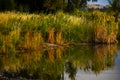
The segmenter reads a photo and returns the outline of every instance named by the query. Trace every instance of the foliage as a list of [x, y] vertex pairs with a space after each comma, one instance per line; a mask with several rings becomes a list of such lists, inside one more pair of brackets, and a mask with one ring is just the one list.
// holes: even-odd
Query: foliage
[[47, 42], [56, 44], [61, 45], [81, 43], [95, 43], [108, 44], [115, 43], [119, 42], [117, 40], [119, 32], [117, 31], [119, 30], [118, 27], [114, 21], [114, 17], [105, 13], [97, 11], [92, 11], [94, 12], [79, 12], [73, 15], [66, 14], [62, 12], [59, 12], [54, 15], [52, 14], [47, 15], [43, 14], [35, 15], [37, 14], [18, 13], [8, 12], [4, 13], [0, 13], [0, 34], [1, 36], [0, 41], [1, 53], [7, 53], [7, 50], [13, 48], [13, 51], [22, 49], [23, 51], [41, 49], [43, 43]]
[[0, 0], [0, 11], [13, 10], [15, 8], [15, 4], [14, 0]]
[[[76, 9], [80, 9], [81, 7], [85, 7], [87, 3], [87, 1], [89, 1], [91, 0], [0, 0], [0, 11], [9, 11], [13, 10], [17, 11], [32, 12], [38, 13], [39, 12], [51, 13], [55, 13], [55, 12], [60, 10], [64, 11], [64, 10], [68, 12], [72, 12]], [[92, 0], [92, 1], [96, 1], [97, 0]]]
[[111, 10], [114, 11], [115, 15], [114, 13], [115, 18], [115, 22], [118, 22], [118, 20], [120, 12], [120, 0], [108, 0], [108, 1], [110, 5]]

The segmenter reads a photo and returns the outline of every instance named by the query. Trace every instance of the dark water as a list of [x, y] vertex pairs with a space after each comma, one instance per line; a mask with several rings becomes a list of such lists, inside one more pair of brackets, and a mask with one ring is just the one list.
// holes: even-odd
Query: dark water
[[118, 46], [114, 45], [108, 45], [110, 46], [104, 45], [98, 45], [96, 46], [81, 46], [66, 48], [59, 48], [55, 49], [43, 50], [29, 52], [25, 52], [9, 53], [4, 55], [0, 55], [0, 80], [120, 80], [120, 51]]

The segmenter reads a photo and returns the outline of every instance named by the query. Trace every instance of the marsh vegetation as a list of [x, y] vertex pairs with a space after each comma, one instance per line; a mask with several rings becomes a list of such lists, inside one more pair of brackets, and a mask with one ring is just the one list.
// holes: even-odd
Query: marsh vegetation
[[39, 14], [32, 14], [13, 12], [8, 12], [0, 13], [0, 53], [10, 53], [15, 52], [18, 50], [38, 50], [46, 46], [42, 45], [45, 43], [49, 43], [58, 45], [63, 46], [74, 44], [74, 45], [83, 43], [98, 44], [98, 43], [103, 44], [115, 44], [119, 42], [119, 35], [120, 37], [119, 29], [120, 31], [118, 24], [120, 24], [120, 19], [118, 23], [114, 22], [114, 16], [110, 15], [109, 15], [106, 13], [101, 12], [97, 11], [89, 12], [84, 12], [80, 11], [72, 15], [66, 13], [60, 12], [59, 12], [55, 14], [50, 14], [46, 15], [41, 13]]

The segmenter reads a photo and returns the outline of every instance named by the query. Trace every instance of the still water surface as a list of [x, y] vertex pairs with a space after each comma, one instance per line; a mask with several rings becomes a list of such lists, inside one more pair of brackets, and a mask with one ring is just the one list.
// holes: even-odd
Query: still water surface
[[28, 80], [26, 79], [33, 80], [120, 80], [120, 51], [118, 46], [114, 45], [108, 45], [110, 46], [104, 45], [99, 45], [95, 46], [81, 46], [65, 48], [50, 49], [46, 50], [33, 51], [29, 52], [25, 52], [9, 53], [4, 55], [0, 55], [0, 80]]

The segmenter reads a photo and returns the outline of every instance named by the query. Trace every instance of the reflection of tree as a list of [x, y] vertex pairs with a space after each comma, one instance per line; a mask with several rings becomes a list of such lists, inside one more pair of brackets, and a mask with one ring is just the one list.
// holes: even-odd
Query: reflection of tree
[[68, 56], [67, 54], [69, 60], [72, 62], [75, 67], [76, 68], [80, 67], [80, 69], [85, 69], [83, 70], [88, 71], [91, 65], [90, 64], [91, 61], [93, 57], [93, 52], [94, 54], [93, 49], [93, 48], [89, 46], [85, 45], [87, 46], [82, 46], [73, 48], [68, 51], [70, 52]]
[[[36, 79], [45, 80], [64, 80], [64, 68], [65, 66], [65, 71], [68, 73], [71, 80], [75, 80], [76, 70], [79, 67], [84, 70], [87, 71], [91, 70], [96, 74], [105, 69], [112, 67], [114, 64], [114, 55], [116, 50], [116, 46], [115, 45], [111, 45], [107, 46], [108, 45], [104, 45], [100, 46], [99, 45], [95, 46], [82, 46], [69, 48], [67, 49], [63, 52], [64, 49], [59, 48], [57, 49], [51, 49], [43, 51], [38, 51], [27, 53], [19, 53], [7, 54], [3, 56], [5, 57], [0, 56], [0, 73], [3, 72], [4, 72], [4, 75], [8, 77], [21, 77], [19, 76], [26, 78]], [[66, 60], [69, 60], [67, 63]]]
[[75, 67], [80, 67], [80, 69], [82, 69], [86, 71], [91, 71], [91, 70], [96, 74], [100, 73], [100, 71], [107, 69], [113, 66], [114, 64], [114, 57], [116, 49], [116, 45], [97, 45], [95, 46], [82, 46], [73, 48], [68, 51], [70, 52], [69, 55], [68, 54], [67, 59], [71, 61]]
[[65, 66], [66, 72], [70, 75], [68, 76], [72, 79], [70, 80], [75, 80], [76, 70], [76, 69], [72, 63], [73, 62], [68, 61], [69, 62], [66, 62]]

